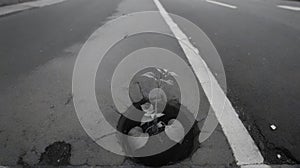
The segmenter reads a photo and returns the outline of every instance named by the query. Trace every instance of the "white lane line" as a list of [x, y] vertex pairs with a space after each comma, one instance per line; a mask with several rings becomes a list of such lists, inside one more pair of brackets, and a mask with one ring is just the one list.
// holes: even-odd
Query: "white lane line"
[[5, 7], [0, 7], [0, 16], [2, 16], [18, 12], [25, 10], [32, 9], [32, 8], [43, 7], [55, 4], [60, 3], [67, 0], [39, 0], [37, 1], [21, 3], [13, 5], [3, 6]]
[[[200, 55], [198, 49], [194, 47], [187, 37], [178, 26], [172, 19], [159, 1], [160, 0], [153, 0], [157, 7], [160, 13], [167, 24], [178, 41], [185, 54], [195, 73], [204, 91], [207, 96], [217, 118], [231, 147], [233, 153], [238, 165], [263, 164], [264, 160], [258, 148], [241, 121], [240, 120], [230, 101], [228, 99], [212, 73]], [[206, 76], [207, 72], [210, 79], [210, 85], [208, 85], [207, 79], [202, 78]], [[212, 95], [219, 95], [214, 98], [218, 101], [212, 101], [211, 96], [209, 96], [213, 91]]]
[[27, 5], [34, 7], [43, 7], [47, 6], [52, 5], [66, 1], [67, 0], [37, 0], [39, 1], [28, 2], [24, 4]]
[[214, 4], [225, 7], [232, 8], [230, 9], [235, 9], [238, 7], [224, 3], [219, 2], [211, 0], [206, 0], [206, 2]]
[[299, 164], [292, 165], [282, 164], [272, 165], [260, 164], [256, 165], [258, 164], [254, 165], [246, 165], [239, 167], [242, 168], [299, 168], [300, 166]]
[[295, 11], [300, 11], [300, 7], [289, 6], [283, 5], [277, 5], [278, 8], [281, 8]]

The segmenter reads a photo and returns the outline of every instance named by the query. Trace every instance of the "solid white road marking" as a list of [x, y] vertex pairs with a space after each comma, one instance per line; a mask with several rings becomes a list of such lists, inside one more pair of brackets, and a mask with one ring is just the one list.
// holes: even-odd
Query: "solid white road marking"
[[281, 8], [295, 11], [300, 11], [300, 7], [289, 6], [283, 5], [277, 5], [278, 8]]
[[224, 3], [219, 2], [211, 0], [206, 0], [207, 2], [221, 6], [226, 7], [233, 9], [236, 9], [238, 7]]
[[240, 167], [243, 168], [299, 168], [300, 165], [299, 164], [297, 165], [298, 164], [293, 165], [283, 164], [273, 165], [259, 164], [255, 164], [253, 165], [244, 165]]
[[[246, 129], [232, 106], [231, 102], [228, 99], [212, 73], [209, 69], [205, 62], [199, 54], [198, 49], [194, 47], [187, 37], [178, 26], [172, 19], [159, 1], [160, 0], [153, 0], [162, 16], [165, 21], [178, 41], [194, 71], [205, 93], [206, 94], [218, 120], [230, 145], [238, 165], [264, 164], [263, 163], [264, 160], [258, 148]], [[217, 93], [217, 101], [212, 101], [211, 96], [208, 96], [212, 91], [215, 96]], [[204, 73], [207, 73], [210, 78], [210, 83], [207, 82], [207, 79], [203, 79]]]
[[37, 0], [39, 1], [28, 2], [24, 4], [27, 5], [34, 7], [43, 7], [55, 4], [60, 3], [66, 0]]
[[32, 8], [43, 7], [55, 4], [60, 3], [67, 0], [39, 0], [37, 1], [21, 3], [13, 5], [6, 6], [2, 7], [0, 7], [0, 16], [6, 15], [18, 12], [25, 10], [31, 9]]

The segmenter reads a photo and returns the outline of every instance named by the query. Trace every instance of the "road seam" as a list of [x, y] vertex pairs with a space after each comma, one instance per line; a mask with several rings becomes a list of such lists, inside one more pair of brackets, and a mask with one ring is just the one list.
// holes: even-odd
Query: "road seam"
[[283, 5], [277, 5], [278, 8], [286, 9], [296, 11], [300, 11], [300, 7], [289, 6]]
[[235, 6], [224, 3], [211, 0], [206, 0], [206, 2], [214, 4], [225, 7], [233, 9], [236, 9], [238, 7], [236, 6]]
[[67, 0], [37, 0], [39, 1], [28, 2], [22, 3], [0, 7], [0, 16], [3, 16], [11, 14], [18, 12], [35, 8], [38, 8], [47, 6], [52, 5], [66, 1]]
[[[194, 47], [187, 37], [178, 26], [172, 19], [159, 1], [160, 0], [153, 0], [157, 7], [160, 13], [167, 24], [178, 41], [194, 71], [205, 93], [208, 97], [209, 101], [222, 128], [226, 137], [231, 148], [236, 161], [238, 165], [250, 165], [263, 164], [264, 160], [258, 148], [241, 121], [238, 116], [231, 103], [222, 89], [218, 83], [216, 79], [200, 55], [198, 49]], [[217, 101], [213, 101], [209, 96], [210, 92], [216, 92], [211, 95], [218, 95]], [[203, 79], [204, 73], [207, 73], [210, 78], [210, 85], [207, 84], [207, 79]]]

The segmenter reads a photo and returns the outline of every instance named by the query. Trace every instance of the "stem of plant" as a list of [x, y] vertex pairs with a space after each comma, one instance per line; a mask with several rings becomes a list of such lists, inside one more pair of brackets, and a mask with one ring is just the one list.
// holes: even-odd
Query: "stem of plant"
[[[158, 120], [156, 115], [158, 112], [158, 108], [157, 110], [158, 106], [157, 104], [158, 104], [157, 100], [158, 102], [159, 90], [158, 88], [157, 90], [157, 92], [155, 102], [155, 114], [154, 118], [155, 116], [154, 121], [154, 128], [156, 128], [157, 130], [154, 131], [158, 131], [157, 125]], [[161, 79], [161, 74], [159, 74], [158, 83], [158, 87], [159, 89], [160, 87], [161, 83], [160, 85]]]

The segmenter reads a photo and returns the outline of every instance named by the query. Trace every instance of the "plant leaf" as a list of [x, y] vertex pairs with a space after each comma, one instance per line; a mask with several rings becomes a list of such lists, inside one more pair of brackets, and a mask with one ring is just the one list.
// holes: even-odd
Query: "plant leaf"
[[172, 140], [178, 143], [180, 143], [183, 139], [185, 135], [185, 133], [184, 129], [182, 125], [178, 120], [174, 120], [174, 122], [170, 125], [166, 126], [165, 131], [168, 137]]
[[142, 148], [144, 146], [145, 146], [149, 139], [149, 135], [146, 133], [142, 133], [139, 137], [129, 136], [127, 137], [128, 143], [131, 149], [135, 151], [136, 150]]
[[170, 75], [175, 76], [179, 76], [174, 72], [169, 72]]
[[148, 72], [142, 75], [142, 76], [154, 79], [156, 79], [155, 76], [156, 75], [152, 72]]
[[158, 72], [159, 71], [160, 73], [164, 73], [163, 72], [160, 68], [156, 68]]
[[[147, 114], [152, 114], [154, 112], [154, 108], [152, 104], [149, 103], [147, 104], [148, 103], [141, 105], [142, 110], [145, 112], [147, 113], [145, 114], [149, 113]], [[147, 107], [148, 105], [148, 109]]]
[[171, 80], [166, 80], [162, 79], [160, 80], [170, 85], [174, 85], [174, 82]]
[[166, 114], [160, 113], [156, 113], [158, 114], [155, 114], [157, 118], [164, 116]]
[[150, 122], [154, 119], [151, 117], [151, 113], [149, 116], [146, 114], [142, 117], [141, 122], [143, 123], [148, 122]]

